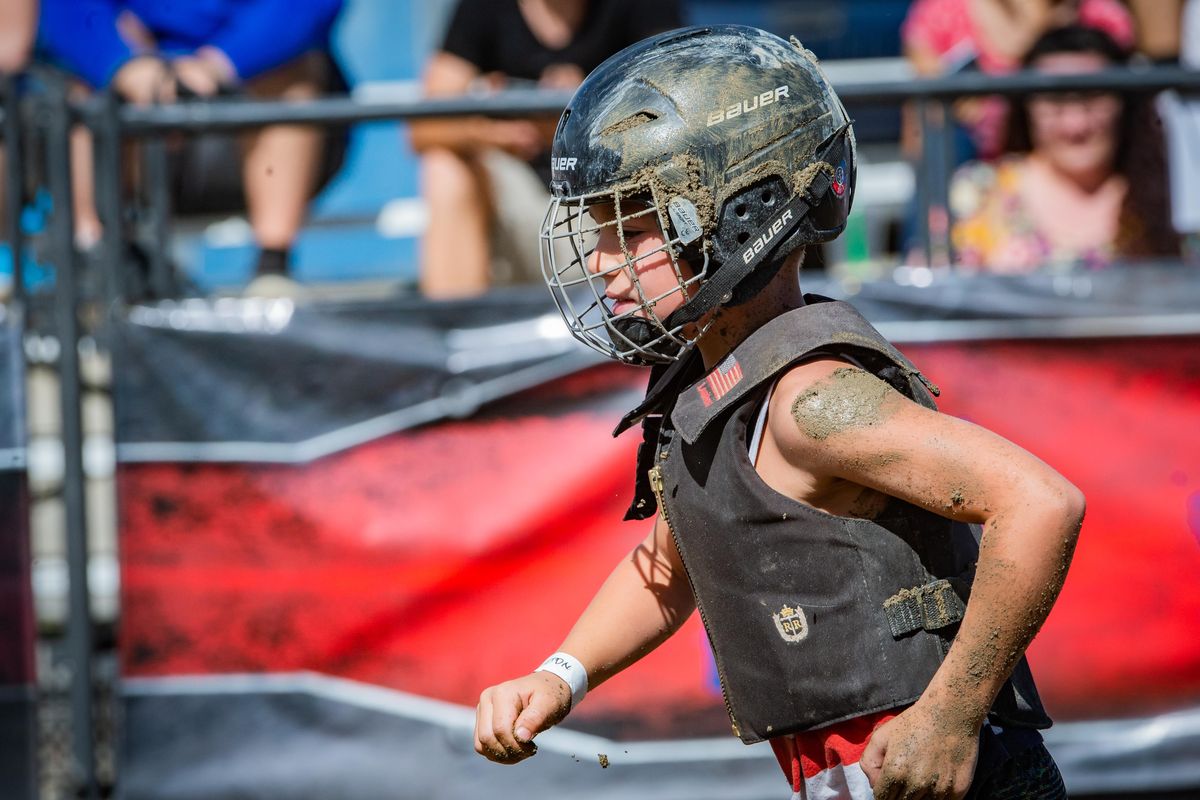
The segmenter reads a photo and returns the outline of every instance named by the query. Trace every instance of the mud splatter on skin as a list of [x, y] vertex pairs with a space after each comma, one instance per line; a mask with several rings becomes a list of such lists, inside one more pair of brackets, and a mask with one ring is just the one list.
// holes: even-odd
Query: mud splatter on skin
[[950, 508], [957, 510], [962, 508], [966, 503], [967, 501], [962, 487], [957, 487], [952, 492], [950, 498]]
[[[912, 798], [931, 796], [926, 791], [933, 788], [933, 797], [948, 797], [953, 775], [944, 778], [936, 766], [928, 765], [926, 760], [931, 753], [937, 753], [942, 766], [958, 765], [968, 762], [978, 736], [978, 726], [941, 716], [926, 716], [923, 726], [908, 725], [904, 735], [897, 736], [894, 729], [888, 747], [887, 760], [892, 766], [890, 770], [881, 774], [875, 790], [877, 797]], [[905, 766], [926, 763], [925, 771], [908, 771]]]
[[860, 519], [873, 520], [879, 517], [889, 505], [891, 498], [887, 495], [871, 489], [864, 489], [850, 505], [846, 512], [846, 516]]
[[[944, 770], [944, 764], [965, 765], [976, 742], [984, 710], [968, 698], [982, 699], [979, 690], [1009, 675], [1048, 612], [1058, 593], [1070, 562], [1079, 527], [1064, 532], [1050, 574], [1031, 607], [1006, 616], [1002, 607], [989, 622], [989, 626], [966, 640], [960, 633], [951, 655], [962, 668], [940, 688], [938, 705], [926, 709], [908, 718], [903, 714], [896, 721], [888, 751], [888, 766], [876, 785], [876, 796], [923, 797], [930, 788], [935, 796], [945, 796], [955, 775]], [[972, 594], [985, 593], [994, 598], [1010, 593], [1021, 578], [1019, 563], [995, 554], [981, 559]], [[1011, 523], [1000, 515], [991, 520], [982, 547], [996, 541], [995, 533]]]
[[821, 380], [794, 400], [791, 410], [793, 417], [806, 436], [821, 441], [849, 429], [878, 425], [892, 415], [898, 406], [887, 402], [889, 397], [897, 395], [889, 385], [863, 370], [852, 368], [837, 368], [828, 378]]
[[[960, 637], [956, 645], [966, 660], [964, 676], [947, 682], [947, 690], [951, 697], [977, 696], [978, 687], [1009, 675], [1048, 615], [1062, 587], [1074, 550], [1079, 530], [1078, 526], [1060, 541], [1060, 549], [1055, 555], [1054, 570], [1031, 607], [1014, 616], [1001, 616], [993, 621], [992, 627], [970, 642]], [[982, 591], [992, 597], [1010, 592], [1013, 585], [1019, 583], [1020, 569], [1015, 562], [1001, 558], [987, 558], [983, 553], [1006, 521], [998, 515], [989, 524], [983, 538], [980, 563], [972, 589], [973, 597]]]
[[903, 462], [906, 458], [905, 454], [895, 451], [886, 452], [860, 457], [856, 456], [848, 458], [845, 463], [848, 468], [857, 473], [863, 473], [873, 471], [885, 467], [890, 467]]
[[[894, 498], [882, 492], [868, 488], [864, 488], [846, 510], [845, 516], [873, 520], [881, 516]], [[906, 457], [903, 453], [891, 451], [865, 456], [848, 458], [845, 463], [848, 469], [854, 474], [867, 475], [887, 467], [892, 467], [905, 461]]]

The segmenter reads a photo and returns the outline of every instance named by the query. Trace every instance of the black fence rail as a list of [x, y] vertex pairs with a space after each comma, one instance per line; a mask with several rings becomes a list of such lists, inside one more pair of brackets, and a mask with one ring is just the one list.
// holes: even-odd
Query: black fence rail
[[[149, 290], [155, 296], [169, 296], [178, 292], [166, 258], [172, 216], [168, 189], [169, 171], [163, 136], [236, 131], [278, 124], [341, 126], [374, 121], [475, 115], [511, 117], [559, 113], [569, 100], [571, 92], [517, 89], [486, 95], [436, 99], [368, 100], [349, 97], [330, 97], [304, 102], [259, 101], [228, 99], [143, 107], [118, 104], [109, 94], [70, 106], [71, 117], [91, 130], [95, 138], [97, 209], [106, 231], [98, 260], [106, 266], [109, 301], [125, 296], [120, 273], [121, 246], [110, 239], [121, 217], [122, 141], [143, 140], [141, 155], [147, 207], [145, 228], [151, 232]], [[1020, 96], [1043, 91], [1111, 91], [1126, 94], [1147, 94], [1169, 89], [1200, 90], [1200, 72], [1178, 68], [1113, 69], [1090, 74], [1060, 75], [1026, 72], [999, 77], [970, 72], [937, 79], [840, 83], [835, 87], [843, 101], [851, 105], [894, 105], [915, 102], [923, 151], [917, 183], [918, 235], [927, 263], [949, 254], [948, 226], [930, 227], [930, 208], [946, 209], [949, 178], [953, 167], [953, 138], [950, 131], [951, 105], [960, 98], [985, 95]]]

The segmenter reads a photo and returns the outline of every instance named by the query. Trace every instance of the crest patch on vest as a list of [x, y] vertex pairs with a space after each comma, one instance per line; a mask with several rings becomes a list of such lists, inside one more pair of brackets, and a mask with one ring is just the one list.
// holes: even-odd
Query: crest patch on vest
[[712, 371], [697, 388], [701, 400], [706, 407], [719, 400], [735, 387], [743, 379], [743, 372], [740, 364], [735, 357], [731, 354]]
[[809, 632], [809, 628], [806, 617], [802, 608], [790, 606], [785, 604], [779, 612], [773, 614], [774, 623], [781, 637], [788, 643], [797, 643], [807, 638]]

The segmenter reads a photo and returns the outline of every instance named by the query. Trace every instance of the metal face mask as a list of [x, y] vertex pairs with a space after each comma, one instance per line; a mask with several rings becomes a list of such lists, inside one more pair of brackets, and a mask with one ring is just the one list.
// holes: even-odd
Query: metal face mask
[[[558, 307], [574, 336], [600, 353], [629, 364], [646, 365], [673, 361], [702, 334], [706, 323], [668, 325], [669, 309], [680, 307], [706, 277], [709, 256], [706, 248], [692, 247], [701, 237], [701, 227], [694, 203], [679, 195], [664, 203], [653, 184], [630, 184], [584, 195], [553, 197], [540, 233], [543, 276]], [[658, 243], [651, 245], [644, 239], [652, 233]]]

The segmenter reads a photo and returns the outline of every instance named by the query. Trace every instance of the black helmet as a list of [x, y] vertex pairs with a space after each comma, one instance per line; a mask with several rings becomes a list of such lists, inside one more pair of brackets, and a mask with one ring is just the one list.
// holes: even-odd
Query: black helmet
[[[851, 206], [855, 175], [855, 143], [846, 112], [813, 56], [794, 38], [789, 42], [764, 31], [745, 26], [723, 25], [674, 30], [639, 42], [612, 56], [587, 77], [560, 118], [552, 147], [552, 199], [541, 230], [543, 274], [574, 336], [602, 353], [629, 363], [645, 364], [674, 360], [703, 333], [708, 310], [747, 301], [766, 285], [795, 247], [832, 239], [842, 232]], [[664, 320], [654, 313], [655, 298], [643, 292], [621, 225], [640, 215], [658, 221], [679, 285], [688, 301]], [[626, 270], [636, 288], [639, 306], [616, 315], [599, 277], [581, 270], [602, 228], [615, 225], [625, 262], [605, 271]], [[614, 218], [597, 223], [587, 211], [594, 204], [613, 204]]]

